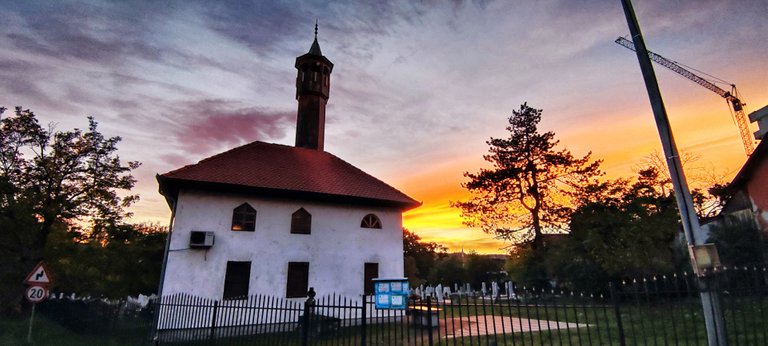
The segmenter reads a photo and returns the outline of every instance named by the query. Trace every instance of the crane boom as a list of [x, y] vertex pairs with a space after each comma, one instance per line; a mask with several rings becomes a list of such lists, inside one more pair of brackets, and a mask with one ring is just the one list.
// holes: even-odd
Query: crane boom
[[[754, 143], [751, 138], [751, 134], [744, 109], [745, 104], [736, 96], [737, 92], [734, 84], [731, 85], [732, 91], [730, 92], [723, 89], [705, 79], [686, 69], [675, 62], [653, 52], [648, 51], [649, 58], [653, 61], [710, 90], [716, 93], [728, 101], [734, 113], [734, 117], [739, 128], [742, 141], [746, 154], [749, 156], [754, 149]], [[635, 52], [634, 43], [622, 37], [618, 37], [614, 42]]]

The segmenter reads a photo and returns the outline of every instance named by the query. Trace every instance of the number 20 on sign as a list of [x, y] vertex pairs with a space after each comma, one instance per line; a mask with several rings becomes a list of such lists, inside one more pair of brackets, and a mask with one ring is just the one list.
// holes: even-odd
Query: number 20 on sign
[[25, 295], [26, 299], [31, 303], [37, 303], [41, 302], [47, 298], [48, 294], [48, 289], [44, 286], [35, 285], [29, 286], [26, 290]]

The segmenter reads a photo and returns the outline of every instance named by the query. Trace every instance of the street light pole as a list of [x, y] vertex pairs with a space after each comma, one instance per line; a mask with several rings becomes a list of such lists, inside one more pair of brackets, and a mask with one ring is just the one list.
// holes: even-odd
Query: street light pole
[[[704, 239], [697, 239], [696, 235], [700, 234], [698, 218], [694, 210], [691, 196], [682, 167], [679, 154], [673, 136], [656, 77], [630, 0], [621, 0], [647, 90], [673, 186], [686, 240], [688, 247], [703, 244]], [[725, 338], [724, 327], [717, 294], [706, 289], [700, 292], [709, 346], [724, 346], [728, 343]], [[693, 258], [692, 257], [691, 262], [694, 272], [698, 272]]]

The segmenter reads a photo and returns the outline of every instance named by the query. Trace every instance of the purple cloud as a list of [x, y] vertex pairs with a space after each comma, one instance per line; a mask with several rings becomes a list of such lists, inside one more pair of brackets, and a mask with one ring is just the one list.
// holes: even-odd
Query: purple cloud
[[186, 114], [196, 119], [185, 123], [176, 131], [175, 138], [184, 147], [186, 152], [197, 154], [207, 154], [213, 151], [232, 147], [257, 140], [268, 141], [281, 138], [285, 135], [287, 130], [292, 129], [295, 118], [295, 112], [271, 110], [258, 107], [252, 107], [238, 108], [234, 105], [222, 100], [204, 100], [190, 103], [186, 105]]

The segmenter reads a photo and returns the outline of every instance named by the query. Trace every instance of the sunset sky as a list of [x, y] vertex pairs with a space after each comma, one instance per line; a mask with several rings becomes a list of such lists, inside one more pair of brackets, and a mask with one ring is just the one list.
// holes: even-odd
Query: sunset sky
[[[43, 123], [54, 123], [58, 129], [86, 128], [88, 114], [95, 117], [103, 134], [123, 137], [119, 147], [120, 158], [144, 163], [135, 173], [141, 201], [132, 208], [135, 222], [168, 223], [170, 212], [158, 190], [155, 176], [254, 140], [293, 145], [295, 132], [295, 57], [307, 52], [312, 42], [315, 19], [319, 19], [319, 41], [324, 55], [334, 63], [327, 114], [325, 149], [424, 203], [404, 216], [405, 226], [428, 240], [443, 243], [452, 251], [462, 249], [495, 254], [505, 245], [477, 229], [467, 229], [449, 202], [467, 198], [460, 185], [465, 171], [476, 171], [484, 165], [487, 138], [505, 136], [506, 117], [523, 102], [544, 110], [541, 130], [555, 132], [563, 145], [579, 156], [591, 150], [610, 177], [630, 176], [647, 155], [661, 148], [635, 54], [612, 41], [629, 33], [619, 0], [571, 1], [233, 1], [5, 1], [0, 4], [0, 106], [21, 106], [34, 110]], [[736, 84], [751, 112], [768, 103], [768, 1], [703, 1], [636, 0], [634, 6], [649, 49], [666, 57]], [[736, 126], [722, 97], [670, 71], [654, 65], [679, 148], [702, 157], [696, 164], [731, 179], [746, 158]]]

